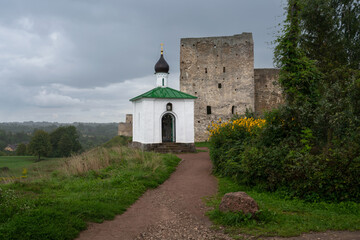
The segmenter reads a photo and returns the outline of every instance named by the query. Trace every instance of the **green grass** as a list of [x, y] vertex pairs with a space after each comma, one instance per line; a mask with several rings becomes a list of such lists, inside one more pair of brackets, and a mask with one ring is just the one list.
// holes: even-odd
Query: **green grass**
[[31, 179], [41, 177], [47, 175], [56, 169], [63, 161], [63, 159], [57, 158], [44, 158], [39, 162], [36, 157], [30, 156], [0, 156], [0, 167], [8, 167], [10, 171], [0, 171], [0, 178], [17, 177], [22, 176], [23, 168], [27, 169], [27, 173], [26, 176]]
[[[35, 158], [32, 156], [0, 156], [0, 168], [4, 167], [8, 167], [12, 173], [17, 174], [17, 173], [21, 174], [23, 168], [27, 168], [27, 167], [35, 162]], [[0, 176], [2, 176], [2, 174], [7, 174], [4, 172], [0, 172]]]
[[103, 147], [112, 148], [110, 147], [122, 146], [126, 146], [130, 143], [132, 138], [131, 137], [121, 136], [116, 136], [107, 142], [103, 144]]
[[[281, 236], [283, 237], [296, 236], [309, 231], [319, 232], [329, 230], [348, 230], [352, 231], [360, 229], [360, 204], [351, 202], [333, 203], [317, 202], [319, 203], [310, 203], [297, 199], [285, 199], [275, 193], [263, 192], [250, 188], [238, 185], [231, 180], [226, 178], [219, 178], [219, 194], [207, 202], [215, 209], [208, 212], [210, 219], [218, 226], [223, 225], [229, 233], [235, 236], [240, 234], [244, 234], [258, 237], [261, 236]], [[253, 198], [258, 204], [261, 211], [256, 217], [251, 219], [240, 214], [226, 213], [220, 212], [218, 209], [222, 196], [228, 192], [236, 192], [238, 191], [244, 191]]]
[[[99, 148], [77, 157], [69, 158], [49, 177], [31, 181], [22, 181], [0, 186], [0, 239], [74, 239], [80, 231], [86, 229], [87, 222], [100, 222], [113, 219], [115, 215], [122, 213], [133, 203], [149, 188], [154, 188], [166, 180], [175, 169], [180, 159], [170, 154], [160, 154], [144, 152], [123, 147], [109, 149]], [[86, 167], [94, 169], [86, 172], [82, 172], [83, 168], [77, 169], [77, 161], [94, 161], [98, 161]], [[95, 169], [98, 166], [107, 161], [110, 163], [105, 168]], [[79, 174], [73, 174], [76, 170]]]
[[196, 142], [195, 145], [197, 147], [208, 147], [209, 148], [210, 147], [210, 143], [208, 142]]

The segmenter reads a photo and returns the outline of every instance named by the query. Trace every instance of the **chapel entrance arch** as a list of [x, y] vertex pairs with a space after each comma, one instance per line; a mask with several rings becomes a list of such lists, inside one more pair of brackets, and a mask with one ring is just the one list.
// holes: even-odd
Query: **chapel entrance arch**
[[174, 115], [170, 113], [166, 113], [162, 118], [162, 142], [175, 142], [175, 117]]

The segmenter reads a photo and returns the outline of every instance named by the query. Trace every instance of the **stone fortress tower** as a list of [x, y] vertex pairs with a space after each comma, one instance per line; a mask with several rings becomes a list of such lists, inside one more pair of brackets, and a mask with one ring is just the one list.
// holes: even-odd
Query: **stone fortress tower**
[[280, 88], [275, 84], [279, 74], [277, 69], [254, 69], [254, 45], [251, 33], [244, 33], [232, 36], [195, 38], [185, 38], [181, 39], [180, 48], [180, 91], [199, 97], [195, 102], [195, 141], [206, 141], [208, 137], [207, 128], [212, 121], [217, 121], [221, 118], [222, 122], [228, 120], [236, 114], [244, 114], [247, 108], [257, 112], [272, 108], [282, 102]]

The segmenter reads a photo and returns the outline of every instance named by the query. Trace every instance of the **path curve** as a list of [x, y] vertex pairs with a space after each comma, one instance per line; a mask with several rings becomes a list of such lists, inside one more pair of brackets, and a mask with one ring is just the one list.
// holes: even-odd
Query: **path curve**
[[[101, 223], [90, 223], [87, 230], [80, 233], [78, 240], [101, 240], [164, 239], [169, 240], [190, 239], [197, 240], [203, 239], [209, 240], [216, 239], [223, 240], [233, 239], [228, 236], [220, 232], [210, 229], [211, 223], [209, 219], [205, 216], [206, 208], [203, 201], [203, 197], [215, 195], [217, 191], [217, 181], [215, 177], [211, 175], [211, 163], [208, 151], [192, 154], [183, 154], [177, 155], [182, 161], [170, 178], [157, 188], [152, 190], [149, 190], [134, 203], [126, 212], [121, 215], [116, 216], [114, 220], [108, 221]], [[297, 237], [287, 238], [275, 237], [261, 238], [269, 240], [337, 240], [356, 240], [360, 239], [360, 232], [334, 231], [319, 233], [308, 233]], [[244, 239], [257, 239], [254, 237], [239, 234]]]
[[177, 155], [182, 161], [170, 178], [157, 188], [152, 190], [149, 190], [132, 205], [126, 212], [121, 215], [116, 216], [114, 220], [104, 222], [99, 224], [95, 223], [90, 223], [88, 229], [80, 233], [78, 240], [97, 240], [158, 239], [233, 239], [228, 236], [210, 229], [211, 223], [209, 219], [204, 215], [207, 210], [203, 201], [204, 197], [216, 194], [217, 190], [217, 181], [215, 177], [211, 175], [211, 169], [212, 167], [208, 152], [181, 154]]

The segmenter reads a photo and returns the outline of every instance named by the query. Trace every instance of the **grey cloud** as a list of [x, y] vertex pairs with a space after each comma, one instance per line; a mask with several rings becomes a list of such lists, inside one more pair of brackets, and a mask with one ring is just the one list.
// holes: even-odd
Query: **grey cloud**
[[161, 41], [165, 44], [165, 57], [169, 64], [172, 82], [178, 88], [179, 64], [179, 38], [193, 37], [231, 35], [243, 32], [253, 32], [255, 47], [255, 67], [272, 67], [272, 49], [268, 43], [273, 41], [276, 25], [282, 21], [283, 0], [226, 0], [222, 1], [194, 0], [175, 1], [163, 0], [122, 1], [114, 0], [101, 1], [91, 0], [67, 0], [59, 1], [37, 0], [0, 0], [0, 121], [35, 120], [80, 121], [119, 121], [125, 113], [131, 111], [131, 105], [127, 99], [148, 90], [154, 86], [153, 66], [158, 59]]

